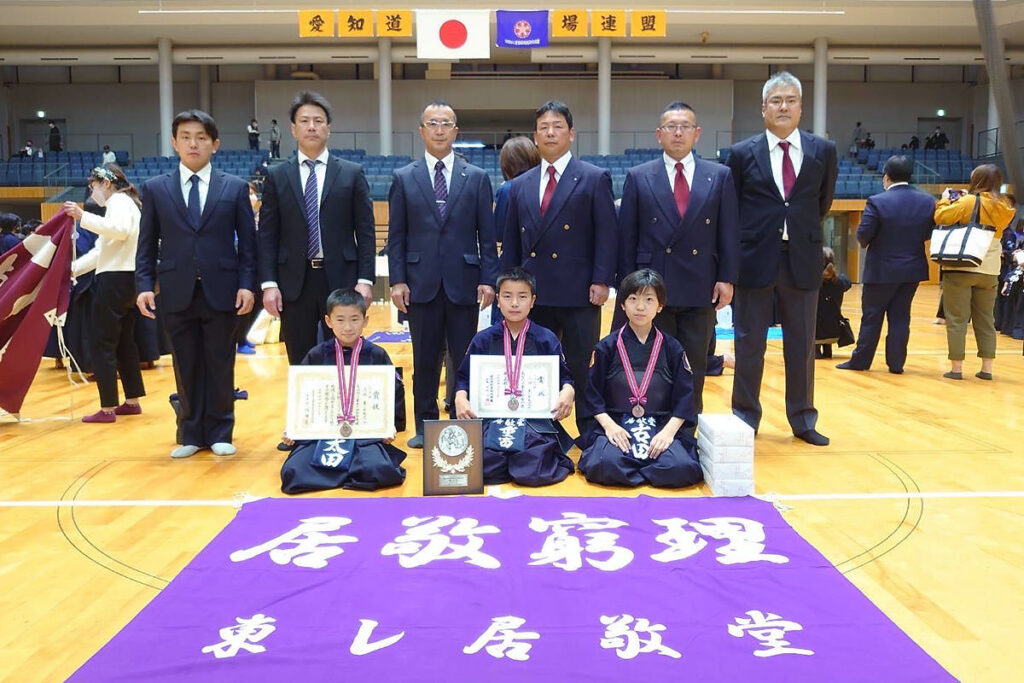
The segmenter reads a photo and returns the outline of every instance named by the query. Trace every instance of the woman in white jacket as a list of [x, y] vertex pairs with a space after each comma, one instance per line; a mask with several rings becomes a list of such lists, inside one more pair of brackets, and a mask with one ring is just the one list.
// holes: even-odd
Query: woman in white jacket
[[[117, 415], [139, 415], [142, 411], [138, 399], [145, 394], [134, 336], [135, 283], [134, 275], [141, 206], [137, 191], [116, 164], [106, 164], [91, 170], [89, 184], [94, 201], [107, 209], [103, 217], [84, 211], [76, 202], [65, 202], [63, 208], [66, 214], [76, 219], [81, 227], [98, 235], [95, 248], [71, 263], [74, 276], [96, 270], [91, 316], [91, 346], [93, 369], [100, 396], [101, 410], [83, 418], [86, 423], [114, 423]], [[117, 382], [119, 374], [126, 401], [120, 405]]]

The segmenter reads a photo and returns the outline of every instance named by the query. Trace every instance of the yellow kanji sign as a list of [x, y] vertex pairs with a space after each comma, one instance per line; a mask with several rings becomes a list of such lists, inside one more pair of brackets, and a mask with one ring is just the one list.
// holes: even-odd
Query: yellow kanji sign
[[411, 37], [413, 34], [413, 14], [412, 10], [391, 10], [383, 9], [377, 11], [377, 23], [378, 21], [377, 34], [380, 37]]
[[663, 10], [632, 10], [630, 18], [630, 33], [631, 37], [666, 37], [666, 12]]
[[551, 10], [551, 37], [557, 38], [564, 37], [588, 37], [588, 22], [587, 11], [583, 9], [571, 9], [569, 10]]
[[299, 37], [329, 37], [333, 38], [335, 35], [335, 10], [323, 9], [325, 10], [299, 10], [298, 15]]
[[626, 37], [626, 10], [591, 10], [592, 36], [599, 37]]
[[374, 37], [374, 14], [373, 10], [340, 10], [339, 14], [338, 31], [338, 37]]

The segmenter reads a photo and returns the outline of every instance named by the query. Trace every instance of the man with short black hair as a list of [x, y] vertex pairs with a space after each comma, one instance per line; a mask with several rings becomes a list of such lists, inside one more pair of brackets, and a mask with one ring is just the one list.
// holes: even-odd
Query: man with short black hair
[[[574, 384], [578, 387], [586, 386], [591, 353], [600, 335], [600, 310], [615, 282], [617, 235], [616, 215], [610, 172], [574, 158], [569, 150], [575, 138], [572, 115], [566, 104], [549, 100], [536, 110], [534, 137], [542, 162], [511, 181], [507, 214], [503, 231], [502, 271], [521, 265], [535, 275], [538, 287], [537, 303], [530, 318], [559, 337]], [[581, 390], [576, 397], [576, 421], [581, 424]]]
[[884, 354], [889, 373], [903, 374], [909, 340], [911, 304], [920, 281], [929, 279], [929, 271], [923, 244], [930, 238], [934, 222], [935, 199], [929, 195], [909, 186], [915, 162], [907, 156], [897, 155], [889, 158], [884, 165], [883, 192], [868, 198], [857, 232], [858, 241], [866, 250], [862, 282], [862, 319], [856, 346], [849, 360], [835, 367], [846, 370], [869, 370], [879, 341], [883, 317], [889, 321]]
[[290, 364], [297, 365], [317, 342], [317, 330], [324, 318], [324, 302], [334, 289], [355, 288], [370, 304], [375, 276], [375, 224], [368, 184], [361, 165], [329, 155], [328, 147], [332, 115], [329, 103], [319, 92], [303, 91], [298, 94], [290, 106], [291, 131], [298, 145], [297, 157], [269, 169], [263, 189], [258, 236], [259, 250], [259, 270], [265, 310], [282, 321], [281, 337], [285, 343]]

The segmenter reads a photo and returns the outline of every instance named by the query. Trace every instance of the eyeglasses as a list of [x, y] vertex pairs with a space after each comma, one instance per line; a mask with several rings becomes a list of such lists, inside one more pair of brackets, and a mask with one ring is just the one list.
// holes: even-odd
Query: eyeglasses
[[663, 131], [674, 134], [678, 132], [689, 133], [699, 127], [689, 123], [684, 123], [682, 124], [666, 124], [658, 127]]
[[456, 126], [456, 122], [449, 120], [437, 120], [431, 119], [421, 123], [421, 127], [426, 127], [432, 129], [442, 128], [448, 130], [452, 129]]
[[780, 97], [772, 97], [767, 100], [767, 104], [772, 107], [778, 108], [784, 104], [788, 107], [794, 107], [800, 103], [800, 99], [796, 97], [788, 97], [784, 98]]

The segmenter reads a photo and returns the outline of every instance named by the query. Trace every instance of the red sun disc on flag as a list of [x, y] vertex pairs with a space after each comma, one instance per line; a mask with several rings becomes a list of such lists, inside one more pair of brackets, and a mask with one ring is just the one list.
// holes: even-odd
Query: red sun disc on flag
[[514, 30], [516, 37], [523, 39], [527, 38], [532, 32], [531, 24], [525, 20], [520, 20], [515, 23]]
[[448, 20], [442, 24], [439, 30], [439, 39], [444, 46], [450, 49], [456, 49], [462, 47], [467, 42], [468, 32], [466, 27], [461, 21], [455, 20]]

